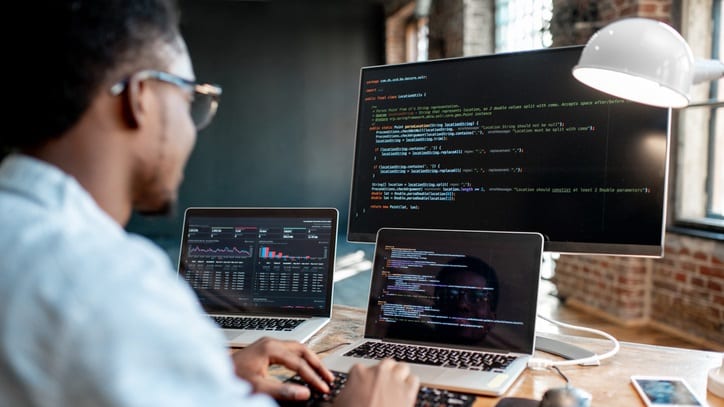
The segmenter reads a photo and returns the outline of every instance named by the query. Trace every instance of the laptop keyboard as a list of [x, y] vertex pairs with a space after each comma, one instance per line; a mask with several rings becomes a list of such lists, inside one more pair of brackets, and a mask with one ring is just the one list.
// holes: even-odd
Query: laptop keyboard
[[275, 331], [290, 331], [305, 321], [303, 319], [285, 318], [242, 317], [220, 316], [212, 316], [212, 318], [221, 328], [234, 329], [260, 330]]
[[[418, 392], [415, 404], [416, 407], [433, 407], [456, 406], [467, 407], [472, 406], [476, 399], [476, 395], [422, 386]], [[307, 407], [330, 406], [334, 400], [346, 383], [348, 374], [341, 372], [333, 371], [335, 378], [334, 382], [330, 386], [330, 393], [322, 393], [310, 388], [311, 392], [311, 398], [305, 401], [284, 401], [280, 402], [280, 407], [295, 407], [302, 406]], [[301, 384], [307, 386], [306, 382], [297, 375], [295, 375], [285, 381]]]
[[509, 364], [515, 360], [517, 356], [505, 355], [501, 354], [427, 347], [416, 345], [397, 344], [376, 342], [364, 342], [343, 355], [346, 356], [371, 359], [380, 359], [389, 358], [410, 363], [430, 365], [471, 370], [502, 372]]

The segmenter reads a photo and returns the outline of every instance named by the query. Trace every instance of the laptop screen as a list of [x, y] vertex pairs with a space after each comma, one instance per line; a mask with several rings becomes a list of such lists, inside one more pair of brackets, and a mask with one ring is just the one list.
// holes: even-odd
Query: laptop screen
[[330, 316], [338, 214], [335, 208], [188, 208], [185, 213], [178, 274], [193, 288], [205, 310], [210, 313], [255, 315]]
[[378, 231], [365, 336], [373, 338], [498, 351], [522, 353], [533, 353], [535, 326], [543, 237], [538, 233], [395, 229], [383, 229]]

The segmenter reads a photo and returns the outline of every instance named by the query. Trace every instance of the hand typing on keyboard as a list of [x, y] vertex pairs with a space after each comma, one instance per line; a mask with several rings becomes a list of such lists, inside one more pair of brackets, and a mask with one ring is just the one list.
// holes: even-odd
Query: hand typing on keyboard
[[357, 365], [352, 368], [342, 389], [334, 400], [334, 406], [413, 406], [420, 385], [418, 377], [411, 374], [409, 366], [405, 363], [397, 362], [391, 359], [386, 359], [371, 367]]
[[[308, 400], [280, 404], [285, 407], [352, 406], [413, 406], [418, 395], [419, 385], [419, 379], [410, 373], [410, 368], [406, 364], [387, 359], [372, 367], [358, 365], [352, 368], [349, 374], [334, 372], [335, 380], [330, 386], [330, 392], [311, 391], [311, 396]], [[305, 387], [307, 383], [298, 376], [293, 376], [286, 383], [297, 383]]]
[[[408, 364], [386, 359], [371, 367], [359, 365], [351, 369], [343, 389], [337, 392], [331, 393], [330, 384], [334, 384], [335, 376], [322, 364], [320, 359], [304, 344], [294, 341], [282, 341], [269, 338], [264, 338], [232, 354], [237, 375], [251, 384], [255, 392], [266, 393], [281, 402], [286, 401], [306, 402], [312, 394], [331, 394], [335, 406], [392, 406], [396, 407], [413, 406], [419, 389], [419, 378], [411, 374]], [[268, 369], [272, 364], [282, 365], [294, 371], [300, 377], [298, 382], [282, 382], [269, 375]]]
[[[419, 388], [414, 405], [417, 407], [470, 407], [475, 401], [475, 395], [440, 389], [424, 386]], [[335, 376], [335, 380], [331, 385], [331, 391], [328, 393], [324, 393], [313, 391], [310, 399], [301, 402], [297, 401], [293, 402], [281, 403], [281, 407], [321, 407], [341, 404], [337, 396], [341, 394], [348, 381], [348, 374], [340, 372], [333, 372]], [[298, 375], [290, 378], [287, 382], [297, 383], [307, 385]]]

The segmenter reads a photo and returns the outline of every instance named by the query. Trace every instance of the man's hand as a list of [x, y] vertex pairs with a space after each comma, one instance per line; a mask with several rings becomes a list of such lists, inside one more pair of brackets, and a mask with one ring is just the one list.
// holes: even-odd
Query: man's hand
[[295, 372], [310, 385], [323, 392], [329, 392], [328, 383], [334, 380], [333, 374], [323, 366], [319, 358], [302, 343], [295, 341], [284, 341], [268, 338], [263, 338], [253, 343], [247, 347], [233, 354], [233, 359], [237, 375], [251, 384], [255, 392], [262, 392], [280, 400], [306, 400], [311, 396], [308, 387], [290, 383], [283, 383], [268, 374], [268, 367], [275, 364], [282, 365]]
[[371, 368], [361, 365], [355, 365], [350, 371], [348, 379], [344, 387], [333, 403], [337, 406], [391, 406], [398, 407], [413, 406], [415, 402], [420, 383], [418, 377], [411, 374], [409, 366], [404, 363], [396, 362], [390, 359], [386, 359]]

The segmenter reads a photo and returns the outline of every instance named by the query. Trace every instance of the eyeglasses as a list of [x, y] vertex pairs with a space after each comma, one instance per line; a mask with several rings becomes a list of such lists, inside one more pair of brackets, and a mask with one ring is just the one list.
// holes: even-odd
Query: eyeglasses
[[[214, 117], [218, 107], [219, 100], [222, 90], [219, 86], [212, 84], [200, 84], [166, 72], [153, 70], [142, 70], [132, 75], [140, 80], [153, 79], [158, 80], [175, 85], [190, 93], [191, 97], [190, 114], [197, 131], [202, 129], [208, 125]], [[121, 94], [126, 88], [129, 82], [130, 78], [126, 78], [112, 86], [110, 90], [111, 94], [116, 96]]]
[[440, 289], [440, 298], [444, 301], [448, 301], [448, 302], [460, 300], [464, 298], [469, 303], [475, 304], [489, 302], [489, 290], [466, 288], [452, 288], [448, 287]]

